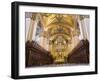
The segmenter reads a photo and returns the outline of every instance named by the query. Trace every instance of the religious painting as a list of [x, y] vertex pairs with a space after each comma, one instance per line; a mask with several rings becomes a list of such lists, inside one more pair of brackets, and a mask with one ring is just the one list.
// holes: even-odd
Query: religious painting
[[12, 73], [11, 77], [15, 79], [28, 78], [52, 77], [59, 76], [79, 75], [88, 74], [97, 74], [97, 7], [93, 6], [81, 6], [69, 5], [53, 4], [39, 3], [17, 2], [13, 2], [12, 5]]

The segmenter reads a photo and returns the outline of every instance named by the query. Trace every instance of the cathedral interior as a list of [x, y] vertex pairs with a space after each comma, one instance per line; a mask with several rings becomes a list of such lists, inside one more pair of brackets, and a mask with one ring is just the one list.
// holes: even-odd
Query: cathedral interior
[[26, 38], [25, 45], [25, 63], [26, 67], [42, 66], [63, 65], [63, 64], [65, 65], [69, 64], [73, 65], [82, 64], [89, 64], [89, 15], [71, 14], [66, 14], [48, 13], [39, 13], [25, 12], [25, 25], [26, 30], [25, 34]]

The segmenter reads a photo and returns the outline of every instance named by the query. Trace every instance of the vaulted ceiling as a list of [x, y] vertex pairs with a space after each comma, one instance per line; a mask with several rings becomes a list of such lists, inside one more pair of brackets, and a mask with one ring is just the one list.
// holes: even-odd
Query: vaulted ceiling
[[79, 31], [77, 21], [77, 17], [76, 19], [77, 15], [67, 14], [62, 14], [48, 13], [33, 13], [32, 17], [34, 20], [37, 15], [39, 19], [41, 24], [44, 31], [43, 33], [46, 38], [48, 35], [49, 39], [53, 40], [54, 39], [58, 36], [62, 36], [67, 42], [69, 40], [70, 41], [73, 35], [77, 33], [79, 35], [80, 32]]

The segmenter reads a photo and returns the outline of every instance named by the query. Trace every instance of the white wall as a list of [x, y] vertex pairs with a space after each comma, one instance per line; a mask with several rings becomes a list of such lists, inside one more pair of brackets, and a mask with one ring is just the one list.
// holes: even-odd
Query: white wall
[[[0, 81], [12, 81], [14, 80], [10, 78], [10, 70], [11, 66], [10, 68], [11, 62], [10, 64], [11, 60], [11, 5], [10, 5], [12, 1], [15, 1], [13, 0], [1, 0], [0, 3], [0, 56], [1, 54], [0, 59]], [[100, 74], [96, 75], [90, 75], [74, 76], [69, 76], [63, 77], [49, 78], [33, 79], [26, 79], [26, 81], [48, 81], [46, 80], [51, 81], [95, 81], [93, 80], [98, 81], [100, 80]], [[98, 11], [99, 9], [100, 10], [100, 6], [99, 6], [100, 4], [100, 0], [22, 0], [20, 1], [40, 2], [49, 3], [47, 2], [52, 3], [66, 4], [79, 5], [83, 5], [98, 6], [99, 8]], [[100, 30], [100, 23], [97, 24], [99, 24], [98, 29], [99, 32]], [[100, 56], [99, 54], [98, 56], [99, 60], [98, 61], [100, 62]], [[100, 21], [100, 15], [99, 15], [98, 19], [99, 17], [98, 21]], [[100, 63], [99, 64], [99, 67], [97, 68], [100, 68]], [[100, 13], [100, 11], [97, 13], [100, 14]], [[97, 40], [100, 41], [100, 38]], [[98, 54], [100, 53], [100, 50], [99, 52]], [[99, 42], [98, 45], [100, 44]], [[100, 35], [100, 32], [99, 33]]]

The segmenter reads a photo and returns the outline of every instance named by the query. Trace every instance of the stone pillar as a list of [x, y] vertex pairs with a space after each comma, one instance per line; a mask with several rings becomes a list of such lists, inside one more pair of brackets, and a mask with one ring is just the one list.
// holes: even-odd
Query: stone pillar
[[90, 28], [89, 29], [90, 25], [89, 26], [90, 22], [89, 24], [89, 18], [84, 18], [84, 23], [86, 31], [88, 41], [90, 37], [89, 33], [91, 32], [89, 32]]
[[30, 21], [30, 23], [29, 28], [27, 36], [27, 41], [31, 41], [32, 40], [31, 37], [32, 39], [32, 34], [34, 27], [34, 22], [32, 18]]
[[35, 40], [36, 31], [39, 19], [38, 21], [38, 15], [36, 15], [36, 18], [34, 23], [34, 27], [31, 38], [32, 41], [32, 39]]
[[28, 41], [36, 40], [35, 39], [36, 30], [38, 22], [38, 17], [37, 14], [35, 19], [31, 18], [31, 19], [28, 32], [27, 38], [27, 42]]
[[83, 39], [83, 35], [82, 24], [81, 25], [82, 22], [78, 19], [78, 20], [80, 31], [79, 39], [81, 39], [79, 40]]
[[81, 20], [81, 26], [83, 34], [83, 38], [84, 40], [87, 39], [89, 40], [89, 19], [87, 18], [85, 18]]

